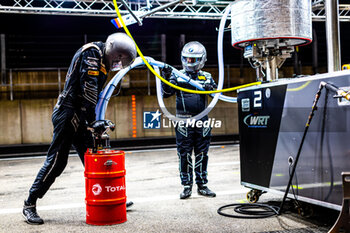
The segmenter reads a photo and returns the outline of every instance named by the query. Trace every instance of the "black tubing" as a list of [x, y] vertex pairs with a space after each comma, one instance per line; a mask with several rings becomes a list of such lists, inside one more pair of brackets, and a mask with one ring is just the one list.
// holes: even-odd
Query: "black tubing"
[[[217, 210], [218, 214], [219, 214], [223, 216], [235, 218], [241, 218], [250, 219], [265, 218], [270, 217], [276, 215], [278, 215], [279, 207], [265, 204], [251, 203], [238, 203], [234, 204], [224, 205]], [[241, 215], [236, 215], [224, 213], [223, 210], [228, 208], [230, 207], [234, 207], [234, 211]]]

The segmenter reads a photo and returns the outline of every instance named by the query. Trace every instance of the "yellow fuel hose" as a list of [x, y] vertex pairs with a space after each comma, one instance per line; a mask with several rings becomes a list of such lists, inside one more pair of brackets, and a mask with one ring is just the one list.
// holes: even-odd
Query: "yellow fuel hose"
[[120, 21], [123, 26], [123, 28], [127, 35], [134, 41], [137, 51], [137, 52], [149, 70], [158, 78], [163, 82], [172, 87], [179, 90], [190, 93], [201, 94], [205, 94], [220, 93], [225, 92], [236, 91], [236, 90], [248, 87], [261, 84], [261, 82], [255, 82], [238, 86], [219, 90], [207, 91], [201, 91], [188, 89], [177, 86], [169, 82], [158, 74], [148, 62], [137, 45], [135, 41], [127, 27], [123, 20], [118, 7], [116, 0], [113, 0], [114, 6], [117, 14]]

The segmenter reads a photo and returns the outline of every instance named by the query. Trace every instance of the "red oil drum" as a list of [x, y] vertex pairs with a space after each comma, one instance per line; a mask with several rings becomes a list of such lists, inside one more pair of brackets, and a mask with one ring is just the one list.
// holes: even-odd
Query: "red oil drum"
[[86, 223], [94, 225], [111, 225], [125, 222], [127, 220], [126, 213], [126, 200], [125, 177], [125, 154], [123, 151], [107, 150], [101, 150], [94, 153], [89, 149], [85, 154], [85, 182], [86, 200], [85, 198], [86, 206]]

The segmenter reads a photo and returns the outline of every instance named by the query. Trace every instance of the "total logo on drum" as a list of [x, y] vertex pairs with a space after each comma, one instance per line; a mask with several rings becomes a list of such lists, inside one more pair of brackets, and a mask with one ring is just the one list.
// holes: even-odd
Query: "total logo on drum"
[[[113, 192], [125, 190], [125, 186], [106, 186], [104, 187], [106, 191], [107, 192]], [[100, 195], [103, 190], [102, 189], [101, 185], [97, 183], [92, 186], [92, 191], [95, 196]]]
[[95, 196], [100, 194], [102, 191], [102, 186], [101, 188], [100, 184], [94, 184], [92, 187], [92, 191]]

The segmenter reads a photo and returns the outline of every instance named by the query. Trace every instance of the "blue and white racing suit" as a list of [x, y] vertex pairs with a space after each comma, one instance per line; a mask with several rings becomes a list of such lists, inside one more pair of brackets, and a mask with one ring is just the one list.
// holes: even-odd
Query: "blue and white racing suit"
[[[197, 124], [197, 122], [185, 121], [184, 124], [177, 124], [175, 129], [176, 135], [177, 151], [179, 158], [179, 166], [181, 182], [182, 185], [193, 185], [193, 171], [194, 169], [196, 178], [195, 180], [196, 184], [206, 184], [208, 181], [207, 176], [208, 152], [211, 139], [211, 130], [210, 126], [203, 126], [203, 124]], [[197, 94], [180, 91], [162, 83], [163, 93], [163, 97], [166, 98], [176, 94], [176, 116], [182, 118], [187, 118], [197, 115], [205, 109], [207, 105], [207, 95], [203, 94]], [[213, 88], [217, 87], [210, 73], [202, 71], [191, 73], [181, 70], [185, 74], [203, 85], [208, 84]], [[189, 89], [196, 90], [196, 88], [174, 74], [171, 74], [169, 81], [172, 83], [181, 87]], [[195, 157], [195, 165], [192, 161], [192, 151], [194, 151]], [[204, 122], [208, 120], [208, 116], [204, 116], [200, 121]]]

